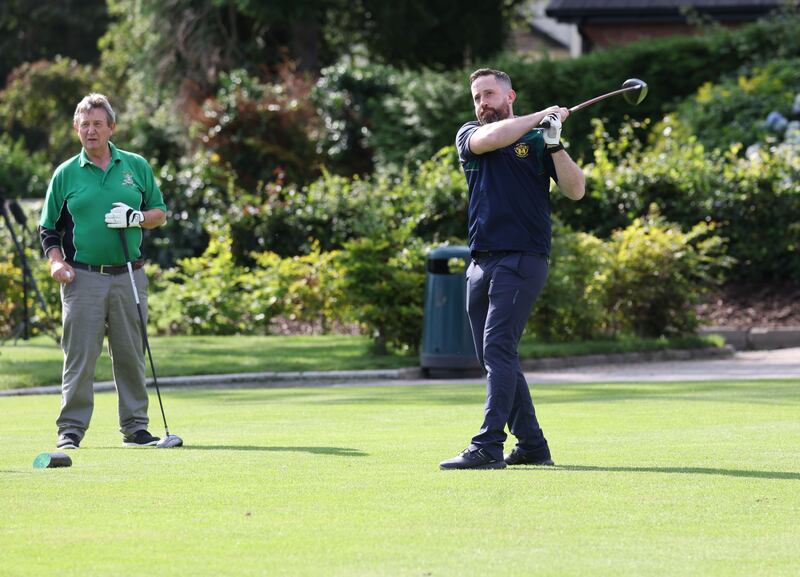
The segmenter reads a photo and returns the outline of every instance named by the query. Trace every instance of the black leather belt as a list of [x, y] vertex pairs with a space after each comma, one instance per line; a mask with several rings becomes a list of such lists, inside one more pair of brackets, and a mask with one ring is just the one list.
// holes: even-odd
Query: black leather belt
[[[77, 269], [86, 270], [92, 272], [96, 272], [105, 275], [118, 275], [127, 273], [128, 271], [127, 265], [92, 265], [71, 261], [66, 261], [70, 266]], [[143, 267], [143, 260], [138, 260], [131, 263], [134, 270], [137, 270]]]
[[506, 256], [513, 253], [519, 251], [492, 251], [478, 250], [474, 250], [469, 254], [474, 260], [478, 260], [493, 257], [499, 257]]

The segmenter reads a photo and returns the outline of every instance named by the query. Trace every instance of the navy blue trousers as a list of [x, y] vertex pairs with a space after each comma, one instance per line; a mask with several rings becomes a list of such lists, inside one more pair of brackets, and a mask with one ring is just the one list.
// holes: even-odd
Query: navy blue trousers
[[467, 271], [467, 308], [477, 355], [487, 374], [487, 395], [484, 413], [484, 421], [479, 433], [472, 440], [472, 444], [485, 449], [495, 458], [503, 459], [503, 444], [506, 439], [505, 426], [516, 438], [521, 449], [535, 450], [545, 446], [547, 442], [538, 423], [529, 389], [519, 363], [518, 344], [535, 301], [546, 281], [549, 264], [544, 256], [519, 253], [510, 253], [505, 255], [485, 257], [471, 263]]

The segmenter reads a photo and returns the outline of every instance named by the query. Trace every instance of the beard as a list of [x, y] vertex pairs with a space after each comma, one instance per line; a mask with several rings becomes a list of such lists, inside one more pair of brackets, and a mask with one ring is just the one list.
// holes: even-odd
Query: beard
[[503, 120], [510, 117], [510, 106], [508, 102], [504, 102], [500, 108], [487, 108], [479, 113], [478, 119], [481, 124], [487, 124]]

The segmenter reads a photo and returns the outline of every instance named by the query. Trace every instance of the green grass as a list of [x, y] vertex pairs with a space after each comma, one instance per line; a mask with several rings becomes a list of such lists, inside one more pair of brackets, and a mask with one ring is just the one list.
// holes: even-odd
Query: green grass
[[[409, 354], [376, 355], [372, 352], [370, 339], [366, 337], [327, 335], [323, 336], [248, 336], [153, 337], [150, 343], [159, 377], [273, 371], [338, 370], [378, 369], [414, 366], [418, 364], [418, 356]], [[60, 349], [52, 338], [39, 337], [26, 341], [10, 342], [0, 348], [0, 390], [60, 384], [63, 357]], [[695, 348], [701, 346], [719, 346], [721, 341], [712, 337], [688, 337], [679, 339], [626, 339], [580, 343], [547, 344], [524, 338], [520, 348], [521, 357], [526, 358], [676, 348]], [[95, 375], [97, 381], [112, 380], [111, 365], [107, 352], [102, 352]]]
[[58, 396], [0, 398], [0, 520], [0, 571], [5, 577], [143, 575], [202, 576], [237, 575], [532, 576], [796, 576], [800, 535], [800, 381], [557, 385], [535, 387], [536, 408], [559, 467], [551, 468], [510, 468], [503, 471], [439, 471], [436, 464], [464, 447], [481, 422], [484, 384], [362, 388], [167, 390], [164, 401], [173, 431], [186, 439], [185, 449], [123, 449], [116, 428], [116, 395], [98, 394], [94, 421], [70, 469], [34, 470], [31, 463], [38, 452], [53, 449]]
[[[418, 363], [418, 357], [406, 355], [376, 355], [371, 352], [371, 341], [368, 337], [326, 335], [322, 336], [240, 336], [154, 337], [149, 339], [158, 377], [272, 371], [345, 370], [392, 368], [412, 366]], [[60, 384], [63, 359], [63, 354], [52, 338], [38, 337], [27, 342], [19, 341], [16, 345], [8, 344], [0, 349], [0, 390]], [[105, 349], [98, 363], [95, 375], [97, 381], [112, 380], [111, 362]]]

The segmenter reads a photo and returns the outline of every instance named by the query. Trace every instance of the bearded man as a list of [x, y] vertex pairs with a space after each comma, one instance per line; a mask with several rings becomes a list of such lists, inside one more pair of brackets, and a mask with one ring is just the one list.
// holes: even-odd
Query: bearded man
[[[530, 392], [519, 362], [517, 348], [532, 307], [547, 278], [551, 236], [550, 205], [550, 178], [554, 180], [563, 194], [573, 200], [582, 199], [585, 191], [584, 175], [560, 142], [561, 124], [570, 115], [567, 108], [555, 106], [525, 116], [515, 116], [512, 110], [516, 95], [508, 75], [499, 70], [479, 69], [470, 76], [470, 86], [477, 121], [466, 122], [457, 133], [456, 144], [469, 189], [468, 228], [471, 262], [467, 270], [467, 308], [477, 355], [487, 373], [487, 392], [483, 425], [468, 447], [459, 455], [440, 464], [440, 469], [500, 469], [510, 465], [553, 465], [550, 449], [537, 420]], [[518, 440], [516, 447], [504, 458], [505, 426]], [[545, 118], [550, 125], [546, 130], [538, 127]]]

